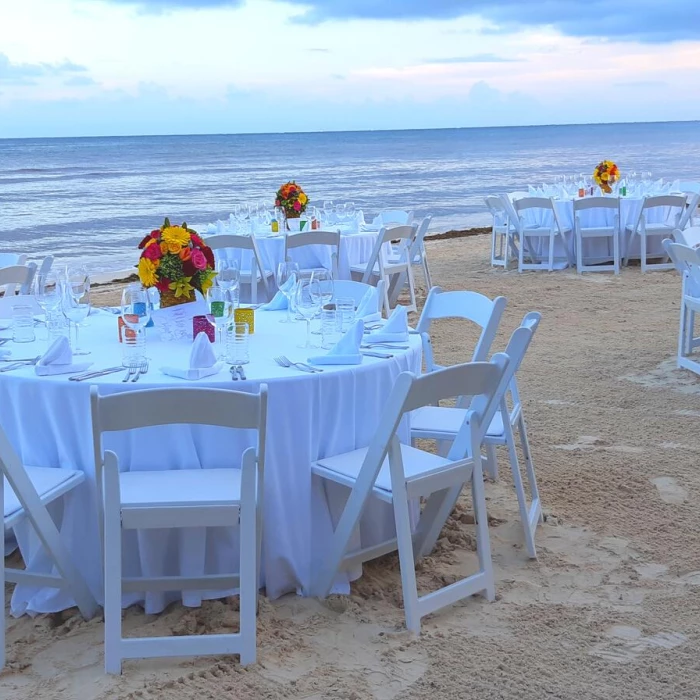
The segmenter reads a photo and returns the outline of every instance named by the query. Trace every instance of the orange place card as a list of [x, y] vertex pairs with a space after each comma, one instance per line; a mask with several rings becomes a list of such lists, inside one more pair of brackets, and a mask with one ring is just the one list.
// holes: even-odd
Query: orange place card
[[[122, 316], [118, 316], [119, 343], [123, 343], [123, 338], [127, 338], [131, 340], [136, 339], [136, 333], [134, 330], [127, 327]], [[138, 318], [138, 315], [133, 315], [133, 322], [137, 322]]]
[[249, 327], [249, 334], [254, 334], [254, 309], [250, 308], [236, 308], [234, 312], [234, 322], [240, 322], [247, 323]]

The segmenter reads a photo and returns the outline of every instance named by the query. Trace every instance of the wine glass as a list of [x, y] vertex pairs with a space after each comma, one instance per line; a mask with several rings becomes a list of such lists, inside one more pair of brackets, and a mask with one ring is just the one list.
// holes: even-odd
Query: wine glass
[[356, 214], [356, 208], [355, 203], [351, 201], [346, 203], [345, 208], [346, 212], [346, 216], [349, 221], [353, 220]]
[[306, 322], [306, 341], [302, 348], [307, 350], [314, 347], [311, 342], [311, 321], [321, 308], [321, 293], [319, 283], [315, 281], [313, 275], [309, 278], [301, 278], [297, 284], [296, 291], [296, 307], [298, 312]]
[[324, 225], [330, 225], [331, 221], [331, 217], [334, 208], [334, 204], [332, 200], [326, 200], [323, 202], [324, 220]]
[[75, 343], [73, 347], [73, 355], [87, 355], [91, 352], [79, 349], [79, 324], [85, 320], [89, 314], [90, 308], [90, 289], [87, 283], [72, 285], [67, 282], [61, 296], [61, 305], [62, 311], [69, 323], [72, 322], [75, 328]]
[[[318, 283], [319, 292], [321, 295], [321, 308], [332, 301], [334, 294], [334, 283], [332, 273], [331, 271], [325, 268], [315, 268], [311, 274], [311, 278]], [[315, 335], [321, 334], [321, 329], [311, 332]], [[321, 310], [319, 308], [319, 316]]]
[[87, 284], [89, 287], [89, 274], [86, 266], [78, 264], [79, 265], [70, 265], [66, 267], [66, 281], [69, 286], [76, 289]]
[[227, 291], [217, 286], [213, 286], [208, 289], [206, 294], [207, 310], [207, 320], [215, 327], [216, 332], [218, 351], [218, 359], [222, 359], [225, 355], [223, 335], [224, 329], [230, 321], [232, 313], [232, 305], [229, 297]]
[[34, 286], [34, 295], [37, 302], [47, 316], [52, 312], [57, 310], [61, 303], [61, 289], [58, 277], [54, 271], [50, 270], [48, 272], [36, 275]]
[[217, 275], [216, 280], [219, 287], [226, 292], [232, 303], [235, 295], [233, 294], [238, 288], [240, 280], [240, 271], [237, 261], [227, 259], [221, 256], [217, 260]]
[[291, 310], [292, 302], [299, 275], [299, 267], [297, 263], [286, 261], [278, 264], [276, 275], [276, 281], [278, 289], [283, 293], [287, 300], [287, 313], [286, 318], [281, 319], [280, 322], [285, 323], [292, 323]]
[[338, 223], [344, 222], [346, 218], [346, 205], [342, 203], [336, 205], [335, 209]]

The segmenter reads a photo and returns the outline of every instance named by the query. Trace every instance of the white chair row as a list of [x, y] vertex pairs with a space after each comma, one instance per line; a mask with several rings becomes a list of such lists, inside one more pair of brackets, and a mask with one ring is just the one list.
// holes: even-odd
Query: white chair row
[[[635, 222], [622, 227], [619, 198], [595, 197], [573, 200], [574, 226], [573, 231], [562, 223], [558, 215], [556, 205], [552, 199], [526, 196], [513, 201], [506, 195], [486, 197], [486, 203], [493, 217], [491, 256], [492, 265], [500, 265], [507, 269], [511, 261], [517, 258], [519, 271], [530, 269], [554, 270], [556, 241], [560, 242], [570, 264], [567, 236], [573, 234], [577, 272], [612, 271], [619, 275], [621, 264], [628, 265], [634, 244], [639, 240], [642, 271], [671, 268], [673, 264], [666, 262], [648, 262], [659, 255], [649, 252], [648, 240], [654, 238], [658, 241], [676, 229], [683, 229], [692, 221], [692, 217], [700, 202], [700, 192], [687, 195], [666, 195], [645, 197]], [[612, 258], [610, 264], [587, 264], [584, 255], [584, 241], [608, 238], [611, 242], [612, 256], [606, 254], [601, 261]], [[597, 211], [601, 213], [602, 225], [592, 225], [585, 223]], [[627, 252], [625, 258], [621, 260], [622, 234], [626, 236]], [[548, 244], [546, 255], [539, 251], [544, 249], [544, 244]], [[531, 262], [524, 262], [527, 256]]]

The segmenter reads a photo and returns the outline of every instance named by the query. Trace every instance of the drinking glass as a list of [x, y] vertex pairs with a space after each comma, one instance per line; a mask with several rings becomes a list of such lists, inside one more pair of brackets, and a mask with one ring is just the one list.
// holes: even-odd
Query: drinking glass
[[88, 317], [90, 309], [90, 289], [86, 279], [82, 284], [77, 284], [73, 285], [67, 282], [64, 288], [61, 300], [61, 305], [62, 311], [69, 323], [72, 323], [75, 328], [75, 343], [73, 347], [73, 355], [87, 355], [91, 352], [79, 348], [79, 325]]
[[241, 207], [242, 206], [238, 203], [232, 205], [232, 215], [236, 225], [236, 229], [240, 232], [242, 215]]
[[36, 276], [33, 290], [35, 299], [44, 312], [47, 326], [51, 318], [55, 315], [61, 304], [61, 288], [57, 274], [53, 271], [49, 270], [48, 272]]
[[232, 312], [232, 305], [229, 297], [226, 291], [220, 287], [212, 286], [207, 292], [206, 296], [207, 306], [207, 320], [214, 326], [216, 330], [218, 353], [217, 358], [221, 360], [224, 356], [224, 348], [223, 331], [230, 320]]
[[[323, 307], [332, 301], [334, 294], [334, 283], [331, 271], [325, 268], [317, 268], [312, 271], [312, 279], [318, 283], [321, 296], [321, 306]], [[312, 332], [316, 335], [321, 334], [321, 329]]]
[[77, 288], [87, 285], [89, 286], [89, 274], [86, 266], [78, 264], [76, 265], [70, 265], [66, 267], [66, 281], [69, 286]]
[[296, 307], [298, 312], [306, 322], [306, 344], [299, 347], [309, 350], [314, 347], [311, 342], [311, 321], [321, 308], [321, 295], [318, 282], [314, 281], [312, 276], [310, 279], [303, 278], [297, 283], [296, 294]]
[[125, 332], [123, 338], [123, 347], [125, 364], [136, 363], [142, 360], [145, 344], [145, 329], [150, 320], [152, 307], [148, 291], [137, 283], [128, 285], [122, 292], [121, 307], [121, 316], [125, 325], [125, 331], [129, 329], [132, 333]]
[[337, 343], [340, 338], [340, 335], [338, 327], [336, 310], [332, 308], [322, 308], [321, 313], [321, 333], [322, 337], [321, 346], [326, 349], [333, 347]]
[[240, 365], [249, 363], [249, 327], [248, 323], [242, 322], [236, 322], [227, 326], [225, 333], [226, 345], [226, 351], [225, 358], [227, 363], [234, 365]]
[[348, 221], [352, 224], [356, 219], [356, 207], [354, 202], [347, 202], [345, 206], [346, 210], [346, 217]]
[[12, 341], [16, 343], [24, 343], [35, 341], [34, 320], [31, 305], [18, 304], [12, 307]]
[[334, 205], [333, 200], [326, 200], [323, 202], [324, 220], [324, 225], [330, 225], [331, 221], [331, 214], [333, 213]]
[[216, 280], [219, 287], [226, 292], [230, 301], [234, 301], [232, 292], [235, 292], [238, 287], [240, 280], [240, 271], [237, 261], [231, 260], [221, 257], [219, 257], [216, 264], [217, 274]]
[[336, 321], [339, 332], [344, 333], [350, 328], [355, 319], [355, 300], [350, 297], [342, 297], [336, 299]]
[[299, 267], [297, 263], [289, 262], [282, 262], [278, 264], [276, 275], [276, 281], [278, 289], [283, 293], [287, 300], [287, 313], [286, 318], [281, 319], [280, 322], [285, 323], [292, 323], [291, 309], [299, 274]]

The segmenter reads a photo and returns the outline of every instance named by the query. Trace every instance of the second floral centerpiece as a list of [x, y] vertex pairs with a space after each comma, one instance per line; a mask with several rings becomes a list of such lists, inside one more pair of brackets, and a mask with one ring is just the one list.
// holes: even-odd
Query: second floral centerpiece
[[600, 187], [602, 191], [608, 194], [612, 193], [612, 187], [621, 175], [618, 167], [613, 161], [605, 160], [596, 166], [593, 174], [593, 178], [596, 183]]
[[162, 308], [195, 301], [195, 289], [204, 295], [212, 285], [215, 275], [215, 261], [213, 252], [195, 231], [188, 228], [186, 223], [174, 227], [166, 217], [162, 227], [153, 231], [140, 242], [139, 247], [142, 251], [138, 266], [138, 275], [143, 286], [147, 288], [156, 286], [160, 293]]
[[275, 200], [275, 206], [283, 210], [286, 219], [298, 219], [305, 211], [309, 201], [307, 196], [301, 187], [294, 181], [290, 181], [285, 184], [278, 190]]

